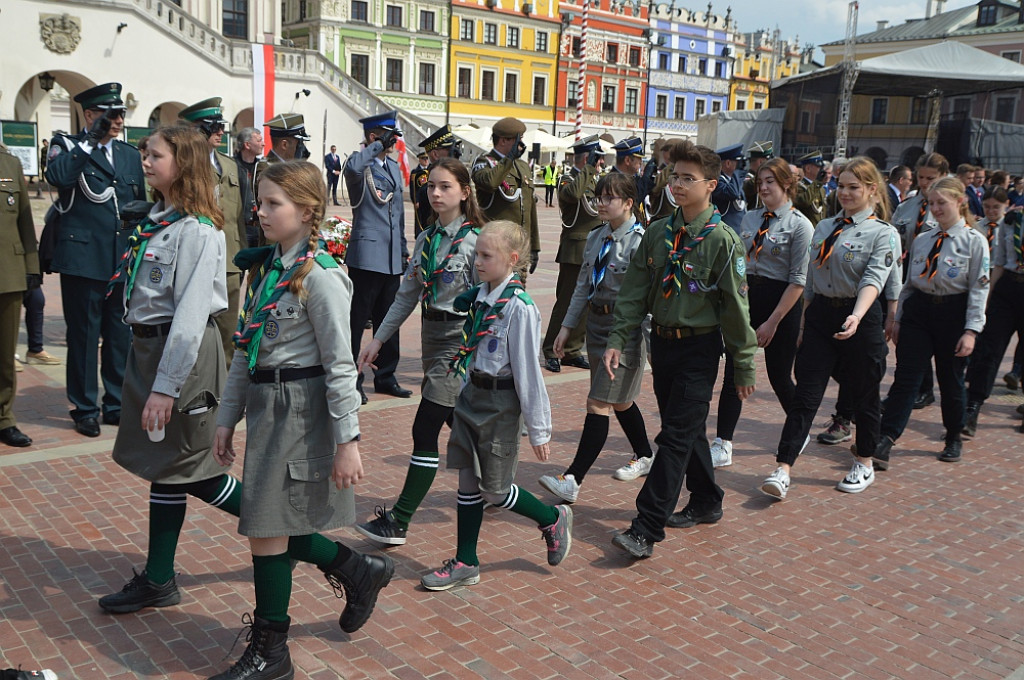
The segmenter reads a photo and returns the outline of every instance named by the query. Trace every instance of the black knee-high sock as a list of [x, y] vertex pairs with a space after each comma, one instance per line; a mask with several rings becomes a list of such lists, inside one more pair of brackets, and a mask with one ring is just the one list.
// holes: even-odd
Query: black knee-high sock
[[242, 484], [230, 475], [224, 474], [219, 477], [182, 486], [190, 494], [217, 508], [237, 517], [240, 513], [240, 508]]
[[653, 453], [648, 438], [644, 419], [635, 401], [630, 408], [623, 411], [616, 411], [615, 414], [633, 450], [635, 456], [639, 458], [650, 457]]
[[572, 474], [578, 484], [582, 484], [584, 477], [598, 457], [606, 442], [609, 429], [609, 417], [604, 415], [588, 413], [585, 419], [584, 427], [580, 437], [576, 454], [565, 474]]

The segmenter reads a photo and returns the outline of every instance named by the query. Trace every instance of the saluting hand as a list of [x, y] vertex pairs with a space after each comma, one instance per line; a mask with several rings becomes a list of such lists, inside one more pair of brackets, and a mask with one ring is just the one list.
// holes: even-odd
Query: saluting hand
[[234, 428], [222, 426], [218, 426], [215, 431], [214, 446], [213, 454], [216, 461], [223, 466], [229, 466], [235, 461], [235, 452], [233, 448], [233, 444]]
[[364, 473], [358, 446], [358, 442], [353, 440], [347, 443], [338, 445], [334, 458], [331, 478], [339, 490], [350, 487], [362, 479]]

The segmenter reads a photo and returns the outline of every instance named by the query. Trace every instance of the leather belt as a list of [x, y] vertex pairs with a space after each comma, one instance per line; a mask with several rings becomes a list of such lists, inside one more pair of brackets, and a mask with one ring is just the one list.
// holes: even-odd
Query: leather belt
[[497, 390], [505, 390], [514, 389], [515, 385], [514, 378], [510, 376], [499, 377], [477, 372], [471, 372], [469, 377], [472, 384], [477, 387], [486, 389]]
[[593, 303], [588, 303], [589, 309], [590, 312], [597, 315], [606, 315], [611, 314], [614, 310], [614, 304], [601, 305], [597, 305]]
[[680, 339], [708, 334], [717, 330], [717, 326], [701, 328], [683, 327], [666, 327], [652, 322], [652, 333], [661, 338], [666, 339]]
[[820, 298], [825, 302], [823, 303], [836, 308], [842, 308], [855, 305], [857, 298], [853, 297], [846, 298], [842, 298], [823, 296], [817, 296], [816, 294], [815, 299]]
[[132, 333], [137, 337], [146, 339], [160, 337], [168, 335], [171, 327], [171, 321], [166, 323], [153, 325], [137, 324], [131, 324]]
[[465, 315], [461, 315], [437, 309], [425, 309], [422, 314], [423, 319], [434, 322], [450, 322], [459, 321], [464, 322], [467, 317]]
[[915, 294], [920, 294], [923, 298], [923, 299], [932, 304], [937, 305], [959, 302], [964, 302], [967, 298], [967, 293], [944, 295], [934, 295], [923, 293], [919, 293], [915, 292]]
[[251, 382], [256, 383], [270, 383], [287, 382], [309, 378], [318, 377], [325, 374], [325, 368], [321, 365], [316, 366], [295, 368], [256, 369], [249, 377]]

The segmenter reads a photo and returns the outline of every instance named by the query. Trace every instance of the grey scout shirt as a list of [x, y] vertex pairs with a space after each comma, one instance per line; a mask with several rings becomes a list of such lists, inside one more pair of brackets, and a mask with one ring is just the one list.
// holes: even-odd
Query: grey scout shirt
[[[171, 325], [151, 391], [177, 398], [195, 363], [208, 318], [226, 311], [228, 303], [225, 276], [225, 238], [223, 232], [211, 226], [200, 223], [195, 217], [187, 216], [159, 230], [148, 243], [141, 260], [137, 263], [135, 281], [130, 300], [125, 302], [124, 321], [129, 324], [157, 325], [167, 323]], [[174, 212], [174, 208], [166, 209], [161, 201], [151, 209], [149, 217], [157, 223]]]
[[608, 254], [608, 261], [604, 275], [595, 292], [594, 297], [588, 301], [597, 306], [614, 305], [630, 262], [646, 231], [634, 217], [613, 230], [607, 222], [603, 224], [588, 235], [580, 271], [570, 303], [561, 325], [570, 328], [575, 328], [586, 307], [596, 264], [606, 238], [612, 237], [612, 244]]
[[834, 298], [854, 298], [865, 286], [873, 286], [881, 294], [890, 275], [896, 259], [900, 256], [898, 236], [890, 224], [874, 217], [872, 210], [868, 208], [852, 216], [853, 223], [845, 226], [835, 242], [832, 254], [825, 264], [819, 267], [816, 258], [821, 244], [844, 218], [845, 213], [820, 221], [816, 228], [810, 246], [807, 284], [803, 296], [809, 300], [818, 295]]
[[[748, 254], [747, 276], [759, 276], [800, 286], [805, 286], [809, 256], [809, 246], [814, 229], [809, 220], [788, 201], [774, 213], [778, 216], [771, 219], [759, 255]], [[765, 209], [764, 207], [746, 213], [738, 233], [744, 244], [744, 253], [749, 252], [754, 239], [762, 225]]]
[[[355, 386], [356, 372], [351, 350], [350, 311], [353, 285], [342, 268], [325, 269], [315, 262], [302, 283], [305, 297], [288, 291], [279, 298], [276, 307], [267, 319], [258, 351], [257, 369], [299, 368], [321, 366], [325, 369], [328, 407], [333, 423], [335, 444], [351, 442], [359, 435], [358, 412], [361, 402]], [[247, 359], [243, 351], [236, 349], [216, 422], [219, 426], [234, 427], [244, 414], [249, 383]], [[280, 243], [275, 247], [275, 257], [279, 257], [286, 271], [308, 247], [308, 242], [303, 240], [282, 255]]]
[[907, 282], [900, 295], [896, 319], [901, 320], [905, 300], [916, 290], [930, 295], [945, 296], [968, 293], [968, 303], [964, 328], [980, 334], [985, 324], [985, 311], [989, 290], [989, 257], [987, 239], [979, 232], [967, 226], [962, 218], [958, 223], [950, 228], [939, 252], [938, 266], [934, 276], [920, 276], [928, 266], [928, 256], [941, 231], [936, 229], [915, 239], [909, 258], [910, 262]]
[[1003, 221], [1000, 225], [992, 253], [992, 267], [1001, 267], [1010, 272], [1024, 272], [1024, 265], [1014, 244], [1014, 235], [1015, 227]]
[[[429, 306], [433, 309], [464, 316], [452, 308], [455, 298], [476, 284], [477, 278], [474, 265], [477, 233], [470, 231], [466, 235], [453, 256], [445, 265], [445, 270], [435, 278], [434, 289], [436, 294]], [[427, 236], [433, 232], [433, 227], [428, 227], [417, 236], [413, 253], [394, 301], [373, 338], [384, 343], [396, 332], [420, 302], [423, 289], [421, 254], [426, 246]], [[440, 246], [437, 251], [438, 263], [448, 254], [452, 243], [465, 221], [465, 217], [461, 215], [444, 227]]]
[[[494, 321], [472, 355], [466, 376], [473, 372], [498, 377], [513, 376], [531, 446], [538, 446], [551, 440], [552, 427], [549, 401], [538, 360], [541, 338], [540, 312], [535, 305], [524, 303], [516, 297], [505, 305], [502, 315]], [[511, 278], [511, 274], [491, 291], [487, 283], [481, 284], [476, 300], [477, 304], [493, 306]]]
[[[926, 199], [922, 194], [918, 193], [899, 204], [893, 214], [891, 222], [899, 234], [902, 244], [902, 252], [909, 252], [913, 240], [921, 204]], [[927, 208], [921, 230], [921, 234], [937, 228], [937, 223]]]

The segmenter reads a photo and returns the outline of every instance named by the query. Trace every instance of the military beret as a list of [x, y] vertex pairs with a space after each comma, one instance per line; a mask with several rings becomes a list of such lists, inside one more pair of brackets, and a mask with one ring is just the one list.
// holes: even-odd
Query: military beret
[[121, 98], [122, 85], [119, 83], [107, 83], [87, 89], [74, 97], [74, 101], [80, 104], [84, 110], [91, 109], [124, 109], [124, 104]]
[[513, 117], [506, 117], [496, 122], [493, 126], [492, 131], [492, 135], [498, 137], [503, 137], [512, 138], [525, 133], [527, 128], [523, 122]]

